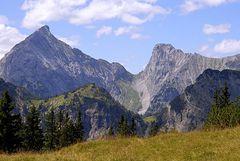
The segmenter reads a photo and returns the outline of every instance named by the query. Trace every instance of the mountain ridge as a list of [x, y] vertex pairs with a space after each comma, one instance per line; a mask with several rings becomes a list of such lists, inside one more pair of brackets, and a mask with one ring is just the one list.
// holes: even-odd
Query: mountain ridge
[[72, 48], [70, 46], [54, 37], [51, 33], [48, 26], [43, 26], [25, 39], [25, 40], [15, 46], [0, 62], [0, 76], [5, 80], [19, 86], [23, 86], [36, 96], [45, 98], [61, 94], [75, 89], [89, 83], [96, 83], [98, 86], [103, 87], [111, 93], [113, 97], [121, 102], [121, 90], [116, 81], [122, 81], [126, 82], [132, 80], [132, 74], [126, 71], [126, 69], [118, 63], [112, 63], [102, 60], [97, 60], [85, 54], [80, 49]]
[[90, 83], [95, 83], [100, 87], [104, 88], [118, 101], [128, 109], [141, 114], [152, 115], [161, 112], [162, 108], [167, 105], [177, 96], [181, 94], [187, 86], [194, 83], [196, 78], [205, 70], [209, 68], [220, 70], [227, 69], [240, 70], [240, 55], [223, 58], [209, 58], [198, 54], [184, 53], [182, 50], [174, 48], [172, 44], [156, 44], [153, 49], [151, 59], [143, 71], [136, 75], [129, 73], [120, 63], [110, 63], [105, 60], [99, 59], [95, 59], [83, 53], [81, 50], [71, 47], [51, 34], [50, 30], [48, 26], [43, 26], [20, 43], [15, 46], [4, 58], [0, 60], [0, 75], [5, 81], [10, 82], [18, 86], [22, 86], [38, 97], [46, 98], [61, 94], [75, 89]]
[[223, 88], [225, 83], [229, 84], [228, 85], [229, 91], [231, 95], [230, 99], [233, 100], [240, 95], [239, 93], [240, 87], [240, 71], [230, 70], [225, 70], [219, 71], [217, 70], [207, 69], [197, 78], [195, 83], [187, 87], [182, 94], [178, 96], [174, 99], [170, 103], [165, 109], [165, 111], [160, 114], [158, 118], [161, 127], [166, 127], [170, 129], [174, 129], [180, 131], [189, 131], [202, 128], [207, 118], [208, 112], [210, 111], [215, 91]]
[[142, 89], [138, 87], [145, 84], [147, 91], [145, 92], [149, 93], [148, 100], [147, 100], [149, 107], [145, 106], [146, 115], [150, 115], [158, 113], [161, 108], [167, 105], [170, 101], [183, 92], [186, 87], [194, 83], [197, 77], [204, 72], [208, 68], [219, 70], [229, 69], [238, 70], [240, 69], [240, 55], [233, 56], [224, 58], [210, 58], [206, 57], [196, 54], [184, 53], [182, 50], [176, 49], [171, 45], [158, 44], [154, 48], [152, 56], [147, 66], [144, 71], [140, 73], [139, 80], [137, 80], [136, 84], [141, 84], [136, 86], [135, 90]]

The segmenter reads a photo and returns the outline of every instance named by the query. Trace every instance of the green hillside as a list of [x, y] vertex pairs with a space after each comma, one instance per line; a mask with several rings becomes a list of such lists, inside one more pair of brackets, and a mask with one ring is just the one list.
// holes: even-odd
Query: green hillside
[[200, 132], [183, 133], [179, 134], [177, 133], [161, 134], [155, 137], [146, 139], [138, 138], [129, 138], [115, 139], [92, 141], [77, 144], [58, 151], [39, 154], [29, 153], [23, 153], [12, 155], [8, 155], [4, 154], [0, 155], [0, 161], [41, 161], [45, 160], [50, 161], [240, 161], [240, 127], [232, 129], [228, 129], [220, 131], [214, 131], [208, 132], [204, 131]]

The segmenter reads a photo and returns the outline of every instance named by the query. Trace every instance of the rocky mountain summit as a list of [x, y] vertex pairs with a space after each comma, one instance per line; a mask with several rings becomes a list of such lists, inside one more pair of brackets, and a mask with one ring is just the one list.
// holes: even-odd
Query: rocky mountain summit
[[158, 118], [159, 123], [163, 128], [166, 127], [169, 129], [174, 129], [180, 131], [188, 131], [201, 128], [207, 118], [208, 112], [210, 111], [213, 99], [214, 93], [215, 91], [220, 89], [224, 87], [224, 83], [228, 84], [230, 95], [231, 93], [231, 100], [233, 100], [240, 95], [239, 90], [240, 92], [240, 71], [226, 70], [220, 71], [216, 70], [208, 69], [196, 79], [196, 82], [192, 85], [188, 86], [181, 95], [176, 97], [163, 111]]
[[127, 82], [132, 81], [133, 75], [126, 71], [124, 67], [117, 63], [110, 63], [104, 60], [97, 60], [85, 54], [81, 51], [70, 46], [54, 37], [51, 33], [48, 26], [43, 26], [23, 41], [15, 46], [0, 62], [0, 75], [5, 81], [10, 82], [18, 86], [24, 87], [37, 97], [46, 98], [64, 93], [73, 90], [89, 83], [94, 83], [108, 90], [114, 98], [123, 103], [124, 97], [118, 82]]
[[158, 44], [154, 47], [152, 56], [149, 62], [144, 71], [137, 75], [135, 80], [133, 84], [134, 88], [140, 95], [141, 100], [143, 107], [141, 113], [146, 113], [146, 115], [150, 115], [155, 114], [160, 112], [161, 114], [161, 109], [174, 99], [174, 98], [182, 93], [186, 87], [190, 85], [195, 83], [196, 78], [201, 74], [208, 68], [213, 69], [220, 70], [227, 69], [240, 70], [240, 55], [222, 58], [210, 58], [202, 56], [198, 54], [193, 54], [185, 53], [179, 49], [175, 49], [172, 45], [168, 44]]

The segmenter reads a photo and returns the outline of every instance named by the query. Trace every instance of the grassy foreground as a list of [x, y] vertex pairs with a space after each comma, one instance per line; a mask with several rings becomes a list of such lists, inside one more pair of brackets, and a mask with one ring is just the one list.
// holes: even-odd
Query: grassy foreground
[[232, 129], [228, 129], [220, 131], [214, 131], [208, 132], [204, 131], [178, 134], [179, 133], [161, 134], [155, 137], [146, 139], [134, 138], [103, 140], [94, 141], [77, 144], [70, 147], [64, 148], [58, 151], [39, 154], [29, 153], [22, 153], [11, 155], [0, 154], [0, 161], [71, 161], [240, 161], [240, 127]]

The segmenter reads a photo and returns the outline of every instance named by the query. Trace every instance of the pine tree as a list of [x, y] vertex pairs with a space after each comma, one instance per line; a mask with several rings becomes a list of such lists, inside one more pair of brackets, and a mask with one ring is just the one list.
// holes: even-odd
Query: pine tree
[[57, 138], [57, 143], [56, 143], [58, 147], [61, 147], [60, 143], [60, 139], [62, 134], [63, 123], [64, 119], [63, 111], [61, 110], [60, 109], [57, 117], [57, 123], [56, 121], [57, 127], [57, 136], [58, 140]]
[[131, 135], [134, 136], [136, 135], [137, 131], [136, 127], [136, 123], [134, 117], [132, 119], [130, 131], [131, 131]]
[[14, 105], [12, 100], [10, 96], [6, 90], [2, 95], [2, 97], [0, 100], [0, 147], [3, 151], [8, 152], [12, 152], [16, 151], [19, 147], [21, 142], [20, 132], [22, 127], [22, 122], [20, 114], [16, 114], [13, 112], [14, 108]]
[[230, 105], [230, 95], [228, 85], [226, 81], [224, 84], [224, 86], [221, 92], [222, 92], [221, 96], [220, 97], [220, 108], [223, 108], [229, 105]]
[[67, 136], [68, 140], [67, 138], [68, 142], [68, 145], [72, 144], [77, 142], [77, 137], [76, 139], [75, 134], [76, 128], [72, 120], [70, 118], [68, 123], [67, 130]]
[[117, 130], [119, 135], [123, 136], [127, 136], [130, 135], [130, 130], [131, 132], [129, 125], [128, 127], [128, 123], [127, 119], [125, 119], [123, 115], [122, 115], [119, 122], [118, 126], [118, 130]]
[[122, 136], [123, 134], [124, 136], [124, 124], [125, 120], [123, 115], [122, 115], [118, 124], [118, 126], [117, 130], [118, 134]]
[[84, 128], [82, 122], [81, 111], [79, 110], [76, 122], [75, 129], [74, 137], [76, 138], [76, 141], [82, 141], [84, 136]]
[[55, 116], [54, 110], [52, 110], [47, 114], [46, 119], [46, 129], [44, 138], [45, 142], [45, 147], [46, 149], [50, 149], [51, 150], [56, 148], [57, 146], [58, 139], [57, 136], [57, 132]]
[[66, 113], [64, 118], [63, 125], [61, 131], [61, 135], [59, 139], [60, 147], [68, 146], [69, 145], [75, 142], [76, 142], [77, 138], [76, 140], [75, 133], [76, 129], [73, 122], [70, 118], [68, 113]]
[[239, 101], [237, 98], [235, 102], [230, 102], [230, 95], [227, 83], [225, 82], [224, 86], [221, 91], [221, 94], [219, 95], [219, 92], [214, 92], [218, 94], [215, 94], [214, 99], [211, 110], [210, 109], [206, 123], [205, 122], [205, 127], [210, 128], [220, 128], [233, 127], [237, 125], [240, 121], [240, 114]]
[[31, 106], [30, 110], [26, 118], [25, 129], [25, 146], [27, 150], [31, 150], [38, 151], [42, 149], [43, 145], [43, 132], [40, 125], [41, 120], [40, 119], [40, 114], [38, 110], [37, 110], [35, 106]]
[[213, 99], [214, 97], [213, 101], [213, 105], [218, 106], [216, 107], [220, 107], [220, 91], [219, 90], [215, 90], [214, 95]]
[[157, 135], [159, 128], [156, 122], [155, 121], [150, 124], [149, 136], [153, 136]]
[[114, 136], [115, 135], [114, 130], [112, 125], [110, 125], [108, 132], [108, 136]]

